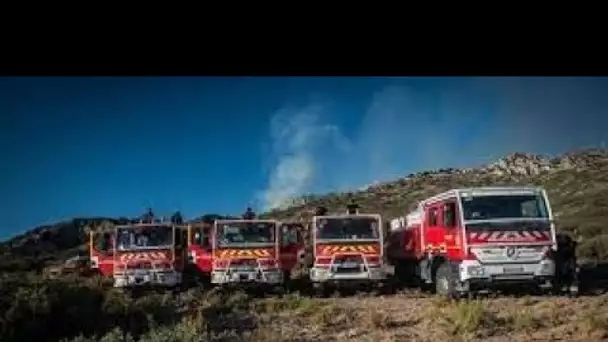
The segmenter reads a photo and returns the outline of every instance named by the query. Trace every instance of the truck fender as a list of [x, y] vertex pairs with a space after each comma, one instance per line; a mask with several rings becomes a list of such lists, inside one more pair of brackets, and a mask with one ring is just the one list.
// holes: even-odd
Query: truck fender
[[432, 268], [432, 275], [433, 283], [435, 278], [437, 271], [442, 264], [447, 264], [450, 271], [451, 276], [456, 279], [460, 279], [460, 262], [456, 262], [448, 259], [445, 255], [439, 255], [434, 258]]

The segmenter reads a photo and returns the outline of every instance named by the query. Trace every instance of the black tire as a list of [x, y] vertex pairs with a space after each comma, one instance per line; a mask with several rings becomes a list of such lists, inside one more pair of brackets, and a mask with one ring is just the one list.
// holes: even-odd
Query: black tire
[[435, 293], [443, 297], [456, 298], [458, 295], [456, 288], [455, 280], [453, 276], [448, 263], [444, 261], [438, 268], [435, 275], [434, 283], [434, 287]]
[[380, 289], [380, 294], [387, 295], [392, 295], [397, 293], [398, 288], [397, 284], [395, 280], [391, 278], [390, 278], [381, 284]]
[[321, 283], [317, 283], [313, 284], [313, 290], [316, 297], [325, 298], [331, 297], [330, 296], [330, 287], [325, 284]]

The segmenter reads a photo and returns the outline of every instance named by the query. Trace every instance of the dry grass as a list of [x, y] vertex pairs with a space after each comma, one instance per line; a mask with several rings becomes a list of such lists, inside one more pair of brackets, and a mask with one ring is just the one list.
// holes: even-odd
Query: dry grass
[[[210, 329], [218, 318], [201, 315], [185, 318], [175, 326], [158, 327], [141, 337], [141, 341], [206, 341], [210, 340], [253, 341], [419, 341], [447, 340], [452, 341], [548, 341], [554, 340], [577, 341], [600, 341], [608, 339], [608, 296], [588, 297], [573, 299], [553, 297], [494, 298], [454, 301], [440, 299], [436, 297], [416, 298], [404, 295], [372, 297], [363, 295], [343, 298], [315, 299], [292, 295], [287, 295], [281, 298], [255, 299], [239, 293], [214, 302], [229, 305], [232, 309], [251, 316], [255, 323], [249, 328], [237, 329], [233, 326], [224, 330]], [[115, 330], [103, 339], [109, 342], [118, 335]]]
[[[574, 298], [537, 296], [484, 298], [473, 300], [452, 301], [412, 291], [384, 296], [365, 294], [344, 297], [312, 298], [295, 293], [267, 298], [257, 298], [240, 291], [225, 292], [214, 290], [206, 292], [195, 289], [173, 295], [169, 293], [132, 298], [119, 291], [101, 291], [98, 281], [91, 279], [76, 283], [58, 283], [50, 287], [39, 280], [18, 278], [24, 285], [15, 289], [12, 307], [5, 312], [5, 318], [19, 323], [24, 330], [34, 312], [40, 319], [35, 328], [44, 330], [57, 328], [39, 325], [50, 317], [61, 318], [57, 314], [70, 316], [70, 326], [82, 326], [96, 318], [94, 325], [111, 322], [112, 316], [122, 317], [118, 323], [132, 335], [124, 334], [119, 330], [103, 330], [103, 341], [127, 341], [131, 338], [146, 342], [169, 341], [207, 341], [212, 340], [235, 341], [400, 341], [547, 341], [554, 340], [577, 341], [600, 341], [608, 339], [608, 295]], [[17, 285], [6, 281], [2, 287], [5, 291]], [[85, 307], [93, 308], [101, 304], [99, 313], [86, 311]], [[103, 294], [101, 303], [95, 304], [97, 294]], [[95, 341], [81, 336], [73, 341]], [[48, 311], [61, 304], [63, 309], [56, 311]], [[86, 292], [95, 289], [102, 292]]]
[[543, 340], [600, 341], [608, 338], [608, 297], [604, 296], [573, 299], [548, 297], [500, 298], [454, 301], [441, 300], [435, 297], [423, 298], [413, 298], [409, 296], [398, 295], [382, 297], [360, 296], [346, 298], [312, 299], [294, 296], [277, 299], [254, 300], [252, 308], [259, 324], [253, 331], [241, 337], [246, 340], [253, 341], [311, 341], [315, 340], [336, 341], [423, 341], [440, 340], [463, 341], [516, 341]]

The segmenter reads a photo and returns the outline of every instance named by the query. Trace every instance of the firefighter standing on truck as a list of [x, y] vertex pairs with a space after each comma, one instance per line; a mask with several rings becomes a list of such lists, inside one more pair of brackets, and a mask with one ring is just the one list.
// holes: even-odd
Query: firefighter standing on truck
[[251, 207], [248, 207], [246, 210], [246, 211], [242, 216], [244, 220], [254, 220], [256, 216], [254, 212], [253, 212]]

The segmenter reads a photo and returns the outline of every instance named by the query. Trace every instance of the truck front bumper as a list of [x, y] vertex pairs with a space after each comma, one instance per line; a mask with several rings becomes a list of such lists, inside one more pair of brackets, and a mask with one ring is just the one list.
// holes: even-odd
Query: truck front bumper
[[128, 272], [121, 274], [114, 274], [114, 287], [122, 288], [125, 287], [148, 286], [174, 287], [182, 282], [182, 274], [174, 270], [169, 270], [167, 271], [134, 272]]
[[366, 270], [367, 271], [343, 273], [334, 271], [330, 268], [312, 267], [309, 272], [310, 282], [317, 283], [347, 284], [350, 283], [370, 283], [381, 282], [387, 279], [387, 271], [382, 267], [371, 267]]
[[246, 270], [231, 269], [227, 270], [214, 270], [211, 274], [211, 284], [229, 284], [246, 283], [261, 284], [278, 285], [284, 282], [283, 272], [279, 269], [263, 270]]
[[542, 287], [551, 287], [555, 274], [555, 263], [551, 260], [545, 260], [535, 263], [502, 263], [482, 264], [477, 261], [471, 260], [465, 260], [459, 266], [459, 279], [461, 284], [465, 289], [501, 286], [516, 284], [523, 284], [538, 285]]

